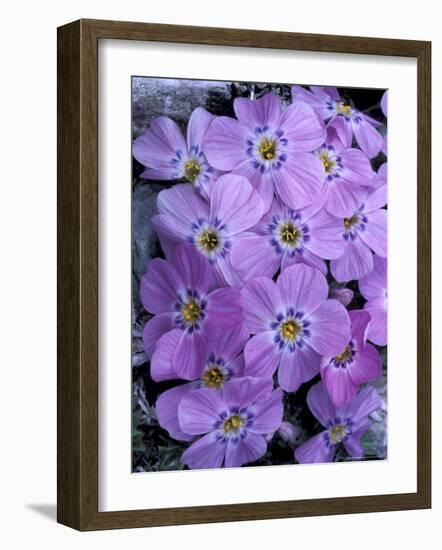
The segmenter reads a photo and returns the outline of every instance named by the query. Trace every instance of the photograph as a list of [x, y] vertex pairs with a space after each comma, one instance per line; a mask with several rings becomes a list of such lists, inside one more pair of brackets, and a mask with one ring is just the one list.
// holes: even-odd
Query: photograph
[[381, 460], [388, 459], [388, 346], [387, 323], [388, 223], [387, 140], [388, 90], [295, 82], [283, 83], [195, 80], [136, 75], [131, 78], [132, 175], [131, 222], [132, 256], [132, 354], [131, 367], [132, 391], [132, 473], [183, 470], [292, 465]]

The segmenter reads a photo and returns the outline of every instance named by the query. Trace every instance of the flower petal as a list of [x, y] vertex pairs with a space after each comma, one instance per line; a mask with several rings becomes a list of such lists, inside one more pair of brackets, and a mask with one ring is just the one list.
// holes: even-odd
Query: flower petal
[[331, 261], [330, 266], [330, 270], [335, 279], [339, 282], [347, 282], [356, 279], [360, 279], [373, 270], [373, 255], [369, 247], [364, 244], [361, 239], [357, 238], [355, 241], [348, 241], [343, 255], [337, 259]]
[[180, 339], [175, 349], [173, 356], [173, 369], [176, 373], [178, 377], [187, 380], [195, 380], [200, 376], [206, 361], [208, 353], [206, 338], [202, 335], [201, 330], [197, 330], [191, 333], [187, 331], [182, 331]]
[[178, 407], [178, 416], [180, 428], [186, 433], [190, 435], [197, 435], [206, 433], [213, 430], [220, 414], [228, 410], [219, 390], [211, 388], [201, 388], [190, 392], [184, 397], [181, 400]]
[[382, 401], [376, 390], [372, 387], [368, 387], [359, 391], [353, 399], [343, 407], [336, 410], [337, 417], [351, 418], [355, 424], [357, 424], [382, 406]]
[[341, 406], [351, 400], [358, 390], [358, 385], [351, 378], [349, 374], [349, 370], [346, 368], [337, 367], [332, 364], [329, 364], [321, 369], [321, 375], [330, 398], [333, 403], [336, 407]]
[[273, 383], [272, 379], [268, 379], [246, 376], [245, 377], [232, 379], [226, 383], [222, 392], [223, 398], [226, 404], [230, 407], [235, 407], [244, 408], [260, 400], [267, 398], [271, 394], [273, 387]]
[[362, 310], [352, 310], [348, 312], [351, 321], [352, 335], [352, 339], [355, 346], [357, 350], [361, 349], [365, 346], [367, 337], [367, 331], [370, 321], [370, 315], [366, 311]]
[[319, 382], [311, 387], [307, 395], [307, 403], [310, 410], [320, 423], [325, 427], [334, 421], [336, 416], [336, 411], [323, 383], [324, 382]]
[[227, 442], [227, 446], [225, 460], [225, 467], [228, 468], [238, 467], [244, 464], [256, 461], [262, 456], [264, 455], [267, 449], [267, 444], [265, 438], [261, 435], [248, 432], [244, 439], [230, 440]]
[[326, 357], [334, 356], [340, 353], [349, 342], [351, 335], [351, 328], [349, 316], [344, 306], [336, 300], [330, 300], [326, 301], [308, 317], [311, 324], [309, 328], [311, 333], [307, 343], [317, 352]]
[[176, 247], [174, 255], [174, 263], [186, 289], [189, 288], [194, 290], [198, 290], [204, 294], [210, 291], [215, 285], [215, 276], [213, 268], [207, 259], [193, 246], [187, 243], [183, 243]]
[[333, 447], [328, 447], [325, 438], [325, 432], [321, 432], [296, 449], [295, 452], [295, 457], [299, 464], [320, 463], [325, 463], [332, 462], [334, 457], [335, 451]]
[[281, 293], [282, 298], [285, 304], [294, 308], [295, 312], [301, 312], [308, 314], [313, 312], [324, 303], [328, 295], [328, 285], [325, 277], [316, 269], [303, 264], [297, 264], [284, 270], [278, 278], [277, 285]]
[[264, 277], [260, 277], [248, 282], [241, 291], [243, 300], [245, 320], [249, 330], [252, 333], [257, 333], [269, 330], [271, 322], [273, 322], [283, 305], [281, 294], [276, 284], [270, 279]]
[[179, 378], [174, 369], [173, 368], [173, 356], [182, 334], [182, 330], [178, 329], [174, 329], [164, 334], [159, 340], [157, 344], [151, 360], [151, 376], [154, 381], [159, 382], [167, 380], [173, 380]]
[[240, 354], [229, 362], [227, 366], [232, 372], [232, 377], [242, 377], [244, 376], [245, 364], [244, 354], [240, 352]]
[[206, 132], [210, 125], [215, 118], [216, 117], [201, 107], [197, 107], [192, 113], [189, 120], [187, 131], [187, 142], [190, 153], [194, 147], [201, 152]]
[[377, 186], [368, 196], [364, 201], [363, 212], [368, 213], [372, 212], [379, 209], [383, 207], [387, 204], [388, 195], [387, 190], [387, 185], [385, 182], [384, 184]]
[[176, 123], [167, 117], [162, 116], [153, 120], [145, 134], [136, 139], [133, 145], [133, 155], [139, 162], [145, 166], [155, 168], [163, 168], [169, 166], [172, 159], [176, 157], [178, 150], [184, 155], [187, 151], [187, 147], [181, 131]]
[[149, 264], [147, 273], [142, 277], [140, 287], [140, 297], [143, 305], [146, 310], [152, 313], [162, 313], [174, 311], [174, 305], [176, 302], [178, 292], [182, 286], [182, 280], [176, 268], [169, 261], [159, 258], [155, 258]]
[[298, 346], [292, 354], [287, 348], [281, 357], [281, 361], [278, 372], [278, 382], [281, 388], [287, 392], [296, 392], [302, 384], [312, 378], [319, 373], [320, 365], [320, 357], [309, 345], [305, 345], [301, 348]]
[[231, 171], [246, 158], [246, 153], [247, 143], [246, 145], [247, 134], [246, 129], [235, 119], [228, 117], [222, 116], [216, 118], [210, 126], [206, 134], [204, 145], [204, 153], [210, 164], [220, 170]]
[[238, 289], [229, 287], [225, 287], [216, 290], [210, 293], [206, 298], [207, 303], [206, 310], [207, 317], [204, 322], [203, 326], [203, 330], [207, 336], [213, 339], [217, 337], [225, 331], [230, 330], [241, 325], [243, 321], [242, 295]]
[[211, 343], [211, 350], [214, 354], [216, 358], [223, 358], [225, 362], [229, 362], [239, 354], [244, 348], [246, 342], [247, 342], [249, 335], [246, 325], [244, 323], [239, 326], [235, 326], [235, 328], [229, 331], [224, 331], [223, 334]]
[[220, 220], [222, 224], [226, 226], [225, 231], [228, 235], [233, 235], [244, 231], [257, 223], [264, 213], [263, 205], [261, 197], [244, 177], [230, 174], [227, 174], [220, 177], [214, 185], [211, 194], [210, 217], [212, 221]]
[[160, 426], [167, 430], [170, 436], [175, 439], [183, 441], [190, 441], [195, 437], [185, 433], [181, 430], [178, 420], [178, 407], [182, 398], [195, 388], [195, 384], [191, 381], [190, 383], [186, 383], [163, 392], [158, 398], [155, 405], [157, 415]]
[[355, 356], [355, 360], [348, 368], [350, 377], [354, 383], [358, 385], [379, 379], [382, 374], [382, 361], [379, 353], [373, 345], [367, 344], [364, 348], [358, 351]]
[[226, 450], [226, 444], [216, 438], [216, 433], [212, 432], [199, 439], [190, 446], [183, 454], [180, 461], [191, 469], [221, 468], [223, 462]]
[[342, 236], [343, 230], [343, 220], [331, 215], [322, 208], [310, 218], [307, 224], [310, 229], [310, 238], [304, 245], [306, 249], [320, 258], [327, 259], [335, 259], [341, 257], [344, 252], [346, 244]]
[[386, 162], [380, 166], [374, 179], [374, 187], [379, 187], [387, 183], [388, 175], [388, 163]]
[[243, 282], [240, 276], [237, 272], [233, 267], [231, 262], [230, 253], [224, 256], [220, 255], [216, 256], [214, 264], [215, 275], [219, 286], [230, 286], [238, 288], [242, 288]]
[[377, 156], [383, 146], [384, 141], [382, 136], [363, 116], [359, 122], [353, 122], [352, 126], [355, 137], [361, 149], [369, 158], [373, 158]]
[[385, 299], [387, 286], [387, 259], [376, 256], [374, 258], [374, 268], [371, 273], [360, 279], [358, 283], [360, 291], [364, 298], [368, 300]]
[[257, 100], [253, 100], [246, 98], [236, 98], [234, 101], [234, 111], [240, 123], [252, 130], [258, 127], [261, 128], [265, 126], [269, 126], [274, 129], [277, 127], [281, 111], [281, 105], [279, 97], [270, 91]]
[[380, 103], [381, 109], [385, 117], [389, 116], [388, 115], [388, 90], [386, 90], [383, 95]]
[[162, 167], [158, 168], [147, 168], [140, 174], [140, 178], [144, 179], [157, 180], [163, 181], [166, 180], [173, 180], [182, 176], [177, 170], [176, 166], [172, 165]]
[[162, 335], [175, 328], [174, 317], [174, 313], [161, 313], [163, 314], [156, 315], [145, 324], [143, 331], [143, 342], [146, 355], [151, 358], [157, 344]]
[[283, 414], [283, 405], [282, 401], [283, 395], [282, 390], [278, 389], [271, 393], [269, 397], [256, 403], [254, 407], [254, 415], [253, 424], [250, 426], [249, 431], [260, 434], [267, 434], [276, 431], [281, 425]]
[[295, 153], [290, 155], [280, 169], [272, 171], [272, 176], [277, 194], [286, 205], [295, 210], [303, 208], [310, 205], [319, 195], [323, 187], [325, 174], [322, 162], [316, 156], [311, 153]]
[[344, 145], [347, 148], [351, 147], [352, 143], [353, 134], [352, 125], [348, 119], [343, 116], [335, 116], [328, 125], [335, 129], [335, 130], [339, 139]]
[[387, 310], [385, 300], [383, 297], [382, 299], [370, 300], [364, 305], [364, 309], [371, 315], [371, 321], [368, 330], [368, 339], [377, 345], [382, 346], [387, 345]]
[[259, 376], [265, 378], [270, 378], [278, 367], [281, 357], [281, 352], [274, 340], [274, 331], [269, 331], [258, 334], [250, 339], [247, 343], [244, 350], [245, 364], [244, 374], [247, 376]]
[[364, 451], [360, 440], [365, 431], [369, 428], [369, 423], [365, 423], [356, 431], [352, 432], [348, 438], [343, 442], [344, 446], [348, 453], [352, 458], [363, 458], [364, 454]]
[[350, 148], [341, 152], [340, 154], [343, 166], [341, 176], [347, 181], [354, 184], [371, 186], [375, 173], [372, 168], [369, 160], [363, 152], [355, 148]]
[[259, 235], [255, 233], [248, 232], [240, 235], [235, 240], [232, 247], [230, 256], [233, 268], [237, 271], [243, 281], [248, 281], [261, 276], [272, 278], [280, 266], [282, 255], [277, 253], [274, 247], [270, 243], [269, 236]]
[[157, 204], [160, 216], [154, 216], [151, 221], [152, 225], [157, 233], [170, 239], [174, 242], [178, 242], [186, 239], [192, 235], [192, 224], [199, 218], [208, 219], [209, 209], [207, 204], [194, 190], [191, 184], [177, 184], [170, 189], [166, 189], [161, 191], [158, 196]]
[[280, 129], [284, 131], [283, 137], [288, 140], [287, 149], [290, 153], [297, 152], [303, 153], [313, 151], [324, 143], [326, 136], [326, 132], [324, 126], [319, 120], [312, 107], [305, 103], [297, 102], [287, 107], [281, 116], [279, 123]]
[[345, 180], [337, 180], [331, 187], [326, 204], [326, 208], [329, 213], [339, 218], [351, 217], [360, 207], [364, 202], [368, 194], [368, 192], [366, 188], [360, 185], [349, 182]]
[[387, 224], [388, 226], [387, 210], [381, 209], [376, 211], [366, 214], [368, 221], [366, 225], [366, 230], [359, 233], [361, 240], [377, 254], [382, 257], [387, 257]]
[[272, 176], [272, 171], [267, 171], [263, 173], [254, 165], [254, 161], [248, 158], [242, 162], [233, 170], [233, 174], [245, 177], [260, 196], [263, 202], [263, 212], [267, 212], [271, 206], [274, 196], [274, 184]]

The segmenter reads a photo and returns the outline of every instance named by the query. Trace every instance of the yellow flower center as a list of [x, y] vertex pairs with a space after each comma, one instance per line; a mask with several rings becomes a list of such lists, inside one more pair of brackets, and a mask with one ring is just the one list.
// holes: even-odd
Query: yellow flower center
[[330, 441], [334, 444], [342, 443], [341, 442], [342, 440], [347, 434], [346, 428], [342, 425], [334, 425], [336, 426], [332, 426], [329, 430], [329, 435]]
[[212, 252], [218, 247], [219, 243], [219, 239], [218, 235], [216, 231], [212, 229], [205, 229], [201, 234], [198, 241], [203, 250], [207, 252]]
[[258, 147], [258, 151], [260, 154], [263, 160], [271, 160], [275, 157], [276, 151], [276, 145], [275, 141], [270, 140], [266, 138], [261, 141]]
[[349, 230], [359, 222], [359, 218], [356, 214], [349, 218], [344, 218], [344, 226], [346, 230]]
[[223, 428], [224, 432], [228, 433], [232, 431], [237, 432], [239, 431], [244, 424], [244, 418], [239, 415], [231, 415], [224, 423]]
[[199, 305], [196, 300], [192, 299], [186, 303], [182, 306], [182, 314], [185, 320], [190, 323], [194, 323], [199, 320], [201, 310]]
[[344, 351], [339, 354], [335, 357], [335, 360], [340, 363], [342, 363], [344, 362], [351, 357], [352, 353], [352, 350], [350, 346], [347, 346], [344, 350]]
[[292, 341], [295, 340], [299, 334], [301, 328], [295, 321], [291, 320], [283, 323], [282, 324], [280, 328], [281, 333], [284, 339]]
[[351, 106], [347, 104], [346, 104], [342, 101], [341, 100], [337, 106], [337, 109], [338, 113], [345, 115], [348, 114], [351, 110]]
[[320, 153], [319, 157], [323, 164], [326, 174], [330, 174], [332, 171], [335, 164], [335, 162], [332, 158], [331, 160], [327, 151], [324, 151]]
[[286, 244], [294, 246], [296, 245], [300, 235], [299, 230], [290, 222], [288, 222], [283, 224], [280, 228], [280, 236], [282, 241]]
[[217, 365], [212, 365], [209, 369], [205, 371], [202, 377], [203, 383], [204, 381], [205, 386], [212, 388], [218, 388], [222, 385], [226, 378]]
[[195, 160], [191, 159], [186, 162], [184, 166], [184, 175], [189, 181], [194, 182], [196, 182], [195, 181], [199, 175], [201, 170], [201, 165]]

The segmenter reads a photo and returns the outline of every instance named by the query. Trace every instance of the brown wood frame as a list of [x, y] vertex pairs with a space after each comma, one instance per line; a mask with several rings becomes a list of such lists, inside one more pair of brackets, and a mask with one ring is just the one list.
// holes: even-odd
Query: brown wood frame
[[[80, 20], [58, 28], [58, 486], [58, 522], [80, 530], [91, 530], [338, 514], [429, 508], [431, 503], [431, 374], [430, 368], [431, 342], [431, 282], [430, 278], [431, 198], [431, 42], [417, 41], [197, 27], [93, 20]], [[98, 258], [98, 129], [97, 122], [98, 100], [98, 40], [102, 38], [312, 51], [413, 57], [418, 59], [418, 197], [418, 351], [417, 401], [418, 413], [417, 446], [417, 493], [209, 506], [106, 512], [98, 512]]]

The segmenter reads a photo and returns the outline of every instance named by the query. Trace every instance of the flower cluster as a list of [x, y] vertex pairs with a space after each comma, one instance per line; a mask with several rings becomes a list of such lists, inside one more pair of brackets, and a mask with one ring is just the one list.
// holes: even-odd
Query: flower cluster
[[[373, 159], [386, 154], [386, 137], [380, 133], [380, 123], [355, 107], [333, 87], [292, 87], [290, 105], [270, 91], [258, 99], [236, 98], [233, 104], [235, 117], [215, 116], [198, 106], [189, 118], [186, 138], [173, 120], [163, 116], [152, 120], [146, 132], [133, 143], [133, 156], [146, 168], [140, 177], [169, 183], [159, 194], [151, 225], [159, 239], [164, 257], [151, 260], [141, 281], [140, 299], [150, 316], [143, 329], [144, 350], [150, 362], [150, 375], [156, 383], [168, 382], [155, 403], [158, 422], [175, 441], [187, 442], [179, 461], [190, 468], [234, 467], [252, 463], [263, 457], [273, 436], [294, 443], [299, 429], [287, 419], [285, 399], [309, 382], [305, 407], [321, 425], [314, 436], [293, 446], [294, 463], [331, 462], [339, 448], [351, 458], [365, 458], [361, 439], [370, 427], [370, 416], [382, 406], [382, 400], [371, 383], [382, 376], [382, 362], [378, 347], [387, 344], [387, 199], [386, 162], [375, 172]], [[358, 308], [351, 307], [355, 290], [364, 300]], [[380, 105], [386, 117], [386, 92]]]

